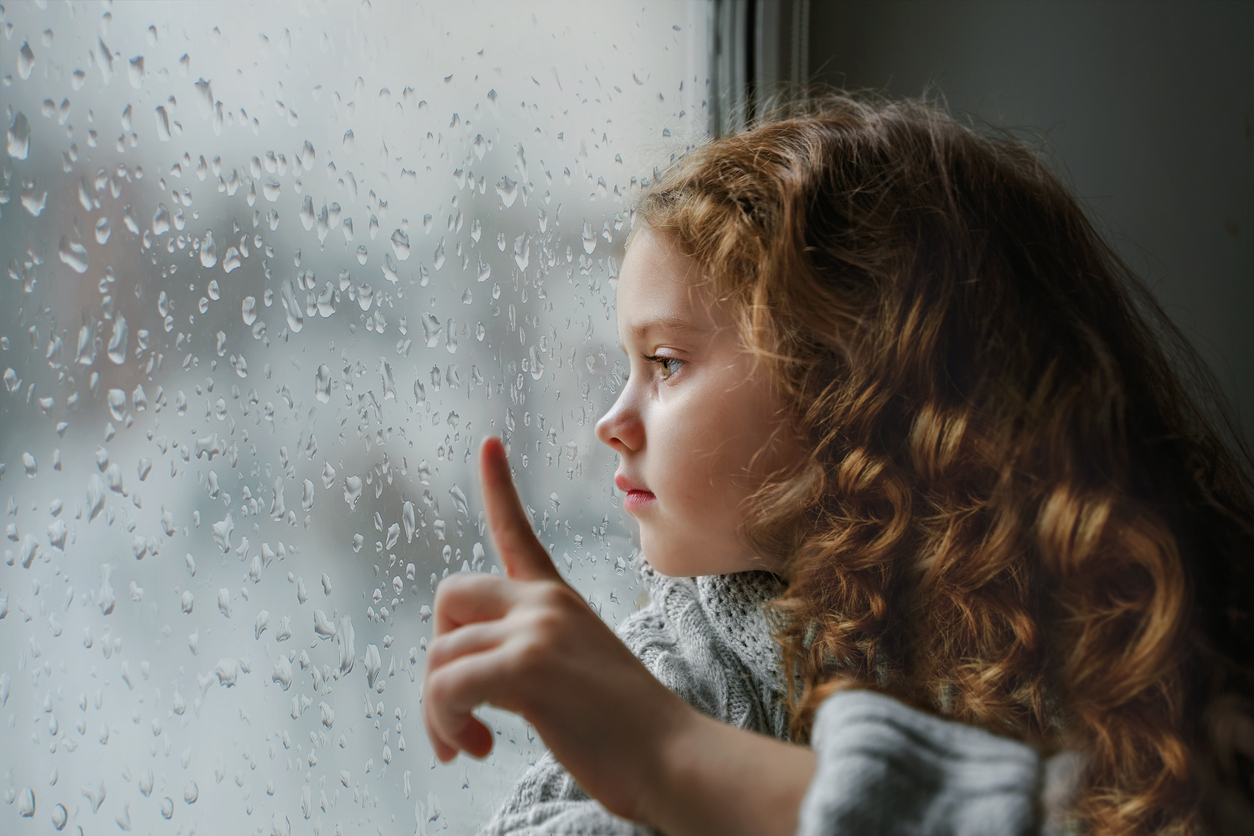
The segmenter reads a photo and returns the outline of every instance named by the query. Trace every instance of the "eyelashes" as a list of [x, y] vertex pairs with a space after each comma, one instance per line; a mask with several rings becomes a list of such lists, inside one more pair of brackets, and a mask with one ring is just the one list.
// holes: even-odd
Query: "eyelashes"
[[657, 365], [661, 377], [664, 381], [669, 379], [682, 368], [685, 362], [679, 358], [655, 355], [644, 355], [643, 359], [653, 364]]

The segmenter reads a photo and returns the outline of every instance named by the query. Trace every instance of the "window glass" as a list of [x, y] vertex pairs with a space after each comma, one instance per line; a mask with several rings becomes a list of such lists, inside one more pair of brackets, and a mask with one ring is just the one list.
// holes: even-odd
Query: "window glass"
[[0, 831], [272, 833], [474, 832], [543, 746], [527, 726], [502, 712], [484, 712], [499, 736], [488, 760], [435, 764], [419, 709], [434, 586], [451, 571], [496, 571], [474, 476], [479, 438], [502, 434], [533, 522], [561, 569], [611, 625], [639, 606], [631, 531], [612, 492], [613, 456], [592, 431], [625, 374], [613, 325], [614, 284], [640, 183], [706, 130], [706, 5], [698, 3], [368, 3], [7, 3], [0, 7], [0, 92], [6, 131], [0, 199], [0, 502], [4, 506], [0, 598]]

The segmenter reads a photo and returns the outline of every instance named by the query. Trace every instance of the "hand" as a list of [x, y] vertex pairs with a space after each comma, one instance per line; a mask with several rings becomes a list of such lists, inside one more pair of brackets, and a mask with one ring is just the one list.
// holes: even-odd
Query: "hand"
[[643, 820], [652, 782], [665, 773], [664, 752], [700, 716], [656, 680], [562, 578], [532, 530], [512, 483], [501, 440], [491, 437], [482, 444], [480, 461], [483, 495], [491, 534], [508, 576], [462, 573], [450, 576], [439, 585], [435, 601], [435, 637], [430, 646], [424, 688], [424, 719], [436, 756], [445, 763], [462, 751], [481, 759], [493, 748], [492, 732], [471, 713], [484, 702], [520, 714], [533, 725], [553, 753], [584, 789], [617, 815]]

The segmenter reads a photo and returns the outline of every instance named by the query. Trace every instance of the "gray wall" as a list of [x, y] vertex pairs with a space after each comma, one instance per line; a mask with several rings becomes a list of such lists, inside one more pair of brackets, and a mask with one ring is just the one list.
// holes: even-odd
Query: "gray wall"
[[1254, 3], [1100, 2], [815, 2], [811, 6], [809, 56], [812, 80], [847, 86], [881, 88], [894, 95], [916, 95], [933, 83], [954, 110], [995, 124], [1044, 130], [1058, 164], [1099, 223], [1208, 360], [1239, 411], [1247, 439], [1254, 439], [1254, 142]]

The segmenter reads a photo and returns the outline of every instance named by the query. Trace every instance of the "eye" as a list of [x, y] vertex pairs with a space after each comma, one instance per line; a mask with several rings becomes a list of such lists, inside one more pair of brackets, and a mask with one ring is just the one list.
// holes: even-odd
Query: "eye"
[[680, 359], [671, 357], [653, 355], [644, 357], [645, 359], [657, 365], [662, 379], [667, 380], [673, 376], [683, 365], [684, 361]]

